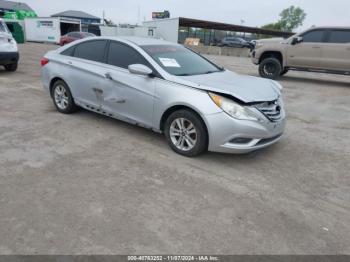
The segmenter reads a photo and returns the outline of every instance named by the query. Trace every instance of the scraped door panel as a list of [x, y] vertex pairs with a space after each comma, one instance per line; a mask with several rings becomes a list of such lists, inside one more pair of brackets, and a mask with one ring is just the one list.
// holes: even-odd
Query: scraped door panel
[[107, 44], [107, 40], [94, 40], [90, 41], [84, 42], [75, 46], [74, 52], [72, 56], [67, 58], [67, 63], [70, 68], [69, 79], [74, 98], [77, 103], [84, 107], [89, 106], [97, 109], [101, 107], [102, 90], [100, 86], [101, 82], [104, 78], [104, 74], [103, 63], [105, 59], [105, 53]]
[[114, 113], [126, 119], [127, 121], [139, 124], [146, 127], [152, 127], [153, 119], [153, 112], [155, 85], [155, 81], [153, 77], [129, 73], [128, 66], [134, 64], [142, 64], [146, 66], [151, 67], [144, 57], [135, 49], [129, 45], [116, 41], [111, 41], [107, 53], [107, 62], [105, 74], [106, 78], [103, 87], [104, 100], [103, 105], [104, 109]]
[[152, 127], [153, 119], [153, 109], [154, 101], [155, 83], [154, 79], [147, 76], [134, 75], [123, 69], [118, 69], [111, 67], [106, 70], [106, 77], [103, 86], [103, 110], [111, 113], [130, 122], [136, 123], [148, 127]]

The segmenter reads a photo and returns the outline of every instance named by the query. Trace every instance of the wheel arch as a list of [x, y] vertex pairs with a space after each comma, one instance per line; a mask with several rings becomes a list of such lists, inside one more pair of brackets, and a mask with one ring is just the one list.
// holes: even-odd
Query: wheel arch
[[264, 59], [269, 58], [275, 58], [279, 60], [280, 62], [282, 67], [284, 67], [284, 58], [282, 52], [278, 51], [265, 51], [261, 56], [259, 60], [259, 65]]
[[54, 84], [58, 81], [62, 81], [67, 84], [65, 80], [63, 78], [59, 77], [55, 77], [50, 80], [49, 89], [51, 97], [53, 94], [52, 95], [52, 91]]
[[177, 111], [182, 110], [188, 110], [192, 112], [197, 115], [204, 125], [207, 135], [206, 148], [208, 148], [209, 144], [209, 138], [210, 140], [208, 126], [205, 120], [202, 116], [197, 110], [192, 107], [188, 105], [178, 104], [180, 105], [174, 105], [168, 108], [162, 115], [160, 122], [160, 131], [164, 133], [164, 130], [166, 121], [171, 114]]
[[187, 110], [191, 111], [197, 115], [201, 120], [203, 122], [206, 129], [207, 134], [209, 134], [209, 132], [207, 124], [205, 120], [202, 116], [197, 110], [190, 106], [181, 104], [177, 104], [179, 105], [174, 105], [165, 110], [160, 120], [159, 126], [159, 130], [163, 132], [164, 130], [166, 121], [171, 114], [177, 111], [182, 110]]

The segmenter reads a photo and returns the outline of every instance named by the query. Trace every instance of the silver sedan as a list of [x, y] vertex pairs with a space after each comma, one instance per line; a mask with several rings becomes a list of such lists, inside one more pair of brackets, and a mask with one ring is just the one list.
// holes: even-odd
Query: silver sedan
[[272, 145], [280, 139], [285, 129], [285, 113], [281, 94], [282, 86], [275, 81], [236, 74], [221, 67], [183, 46], [159, 40], [144, 38], [131, 38], [99, 37], [79, 41], [47, 53], [41, 62], [43, 86], [51, 96], [58, 111], [67, 114], [73, 113], [79, 107], [101, 114], [147, 128], [164, 134], [170, 146], [175, 152], [189, 157], [199, 155], [207, 150], [226, 153], [246, 153]]

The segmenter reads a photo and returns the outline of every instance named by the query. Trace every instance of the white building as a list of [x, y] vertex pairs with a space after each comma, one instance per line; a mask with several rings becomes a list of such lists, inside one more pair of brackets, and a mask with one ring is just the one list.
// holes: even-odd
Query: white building
[[148, 28], [156, 28], [154, 37], [160, 39], [176, 43], [178, 43], [179, 39], [180, 18], [172, 18], [168, 19], [161, 19], [143, 22], [143, 27]]
[[69, 32], [76, 31], [81, 31], [81, 21], [77, 19], [71, 19], [55, 17], [51, 17], [47, 18], [25, 18], [24, 22], [25, 26], [26, 41], [40, 42], [44, 42], [59, 43], [60, 41], [60, 37], [65, 34]]
[[130, 36], [145, 37], [149, 37], [154, 38], [156, 34], [156, 28], [153, 27], [137, 26], [122, 27], [118, 26], [100, 26], [101, 34], [101, 36]]

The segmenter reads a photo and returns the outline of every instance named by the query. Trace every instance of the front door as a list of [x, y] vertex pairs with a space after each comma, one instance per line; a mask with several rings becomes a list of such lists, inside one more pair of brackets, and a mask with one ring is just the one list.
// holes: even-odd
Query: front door
[[303, 41], [294, 45], [289, 44], [287, 51], [288, 67], [304, 68], [308, 68], [317, 69], [321, 68], [322, 60], [322, 55], [324, 43], [325, 35], [325, 30], [318, 29], [309, 31], [300, 36], [303, 37]]
[[143, 126], [149, 127], [153, 127], [153, 113], [155, 86], [155, 79], [149, 76], [138, 75], [130, 73], [127, 67], [132, 64], [142, 64], [151, 67], [138, 51], [131, 47], [123, 43], [115, 41], [111, 41], [108, 49], [107, 62], [105, 69], [105, 75], [104, 84], [101, 86], [103, 90], [103, 102], [102, 106], [103, 110], [132, 122], [138, 123]]

